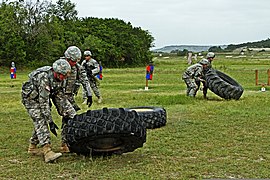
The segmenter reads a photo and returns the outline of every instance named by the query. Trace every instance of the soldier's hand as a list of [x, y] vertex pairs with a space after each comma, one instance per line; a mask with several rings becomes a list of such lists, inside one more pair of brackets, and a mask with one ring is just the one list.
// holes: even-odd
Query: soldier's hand
[[91, 107], [92, 103], [92, 96], [88, 96], [87, 99], [87, 103], [88, 107]]
[[49, 124], [50, 130], [56, 137], [57, 135], [57, 134], [56, 130], [59, 129], [57, 125], [53, 122], [50, 122]]

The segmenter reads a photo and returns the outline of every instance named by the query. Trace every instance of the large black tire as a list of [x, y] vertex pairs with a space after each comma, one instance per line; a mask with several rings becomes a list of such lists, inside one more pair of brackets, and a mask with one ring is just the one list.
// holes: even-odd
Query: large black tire
[[227, 99], [234, 99], [238, 100], [241, 96], [242, 95], [244, 90], [240, 84], [238, 83], [233, 79], [227, 75], [217, 70], [211, 68], [211, 69], [208, 70], [205, 75], [206, 83], [207, 87], [214, 93], [222, 98]]
[[127, 109], [134, 110], [139, 114], [139, 115], [144, 122], [146, 128], [151, 129], [158, 128], [166, 125], [167, 120], [167, 116], [166, 111], [164, 108], [158, 107], [153, 107], [142, 106], [138, 107], [132, 107]]
[[127, 152], [131, 152], [138, 148], [143, 146], [144, 142], [146, 142], [146, 129], [138, 114], [134, 111], [129, 110], [121, 108], [103, 108], [105, 109], [88, 111], [77, 116], [73, 119], [68, 120], [67, 124], [63, 128], [64, 133], [65, 131], [67, 143], [71, 152], [75, 152], [79, 155], [81, 154], [87, 156], [100, 155], [104, 155], [121, 154]]

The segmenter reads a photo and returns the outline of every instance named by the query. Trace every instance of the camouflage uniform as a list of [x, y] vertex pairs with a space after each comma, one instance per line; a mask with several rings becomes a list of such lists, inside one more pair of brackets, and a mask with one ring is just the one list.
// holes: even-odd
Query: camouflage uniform
[[[215, 53], [211, 52], [208, 52], [206, 56], [206, 59], [202, 59], [201, 61], [208, 61], [208, 68], [203, 71], [208, 71], [206, 70], [212, 68], [212, 62], [215, 57]], [[202, 81], [203, 87], [203, 93], [205, 99], [206, 97], [208, 88], [206, 82], [204, 81]], [[200, 86], [200, 81], [197, 81], [198, 87]], [[203, 78], [204, 79], [205, 79], [204, 75]]]
[[[83, 60], [82, 65], [86, 70], [88, 79], [90, 83], [90, 85], [93, 91], [96, 96], [96, 97], [100, 98], [101, 96], [100, 89], [99, 91], [98, 84], [98, 80], [95, 76], [100, 72], [100, 67], [98, 63], [95, 59], [91, 58], [89, 61]], [[86, 99], [86, 93], [87, 92], [83, 91], [83, 99]], [[90, 71], [92, 72], [89, 72]]]
[[203, 75], [203, 68], [202, 64], [198, 63], [194, 64], [187, 68], [187, 70], [183, 73], [182, 78], [185, 82], [187, 86], [187, 96], [190, 96], [195, 97], [197, 92], [199, 88], [198, 84], [196, 82], [200, 81], [202, 79]]
[[[198, 78], [196, 81], [195, 81], [198, 87], [199, 90], [200, 86], [201, 82], [202, 82], [203, 86], [203, 87], [202, 89], [204, 98], [206, 98], [206, 96], [208, 88], [206, 82], [207, 81], [200, 81]], [[200, 61], [208, 61], [208, 68], [203, 70], [202, 77], [200, 78], [205, 80], [205, 71], [208, 71], [206, 70], [212, 68], [211, 62], [213, 62], [208, 60], [209, 59], [203, 59]]]
[[92, 94], [90, 88], [90, 84], [88, 80], [87, 75], [84, 68], [78, 63], [76, 63], [76, 65], [71, 67], [71, 72], [69, 77], [64, 82], [64, 91], [67, 98], [73, 106], [75, 110], [80, 110], [79, 106], [77, 105], [75, 101], [74, 96], [78, 92], [78, 88], [82, 83], [85, 92], [87, 93], [87, 96], [92, 96]]
[[68, 100], [64, 98], [62, 91], [62, 84], [54, 78], [52, 67], [46, 66], [36, 70], [29, 74], [29, 80], [23, 84], [22, 89], [22, 102], [27, 110], [34, 123], [34, 129], [32, 137], [30, 139], [30, 143], [35, 145], [39, 143], [42, 145], [50, 144], [50, 134], [48, 126], [48, 122], [49, 123], [53, 122], [51, 114], [50, 105], [50, 98], [52, 95], [55, 97], [56, 107], [59, 108], [61, 107], [64, 110], [61, 112], [63, 116], [66, 116], [72, 118], [76, 115], [76, 112], [68, 101]]
[[[75, 46], [72, 46], [68, 47], [64, 54], [65, 56], [65, 60], [70, 63], [71, 67], [71, 72], [69, 77], [63, 82], [64, 92], [65, 96], [73, 106], [76, 111], [80, 110], [79, 106], [77, 105], [75, 101], [74, 96], [77, 92], [79, 87], [79, 84], [82, 84], [87, 93], [87, 97], [91, 99], [92, 101], [92, 94], [90, 89], [90, 85], [84, 68], [77, 63], [81, 58], [81, 52], [79, 48]], [[62, 131], [62, 149], [63, 147], [62, 152], [69, 152], [68, 148], [66, 144], [66, 135], [64, 131]], [[62, 122], [62, 126], [63, 128], [66, 124], [67, 119], [63, 117]], [[57, 110], [61, 112], [64, 109], [59, 109]], [[89, 104], [90, 108], [91, 104]], [[63, 149], [65, 149], [67, 150], [63, 150]]]

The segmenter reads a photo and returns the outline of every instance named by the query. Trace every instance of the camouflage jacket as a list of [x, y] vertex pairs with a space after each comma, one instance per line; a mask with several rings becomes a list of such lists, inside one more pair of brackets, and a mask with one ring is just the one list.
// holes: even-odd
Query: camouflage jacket
[[203, 77], [203, 66], [201, 64], [197, 63], [196, 64], [189, 66], [185, 72], [183, 73], [182, 78], [183, 79], [193, 79], [198, 80]]
[[85, 67], [86, 66], [85, 70], [86, 69], [87, 69], [91, 70], [91, 74], [95, 76], [95, 75], [99, 74], [100, 70], [100, 68], [99, 64], [95, 59], [91, 58], [89, 61], [83, 60], [82, 65], [83, 66]]
[[71, 66], [71, 71], [70, 76], [63, 82], [64, 86], [63, 84], [65, 94], [73, 94], [76, 88], [76, 84], [79, 83], [80, 83], [84, 86], [83, 87], [87, 93], [87, 96], [92, 96], [91, 90], [90, 89], [90, 85], [88, 80], [87, 75], [84, 68], [78, 63], [76, 63], [76, 65], [72, 67]]
[[53, 74], [52, 67], [48, 66], [44, 66], [44, 67], [39, 68], [29, 74], [29, 80], [23, 84], [22, 89], [22, 101], [26, 108], [40, 108], [42, 114], [48, 123], [52, 121], [50, 106], [50, 96], [54, 94], [55, 95], [63, 95], [63, 89], [61, 83], [61, 82], [56, 81]]

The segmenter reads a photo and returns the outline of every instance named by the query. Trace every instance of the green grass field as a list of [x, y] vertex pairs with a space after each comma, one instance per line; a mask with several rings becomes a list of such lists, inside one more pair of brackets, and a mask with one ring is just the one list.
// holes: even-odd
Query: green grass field
[[[9, 69], [0, 69], [0, 97], [1, 101], [0, 120], [1, 125], [0, 132], [0, 179], [143, 179], [195, 179], [218, 178], [270, 178], [270, 125], [269, 121], [270, 113], [269, 109], [270, 93], [270, 87], [266, 87], [266, 92], [260, 92], [260, 86], [255, 86], [255, 69], [259, 69], [259, 83], [267, 83], [267, 69], [269, 69], [270, 59], [268, 53], [259, 56], [237, 57], [227, 58], [219, 54], [213, 63], [213, 67], [227, 74], [241, 84], [245, 90], [240, 100], [224, 100], [209, 91], [207, 101], [202, 96], [202, 91], [198, 92], [196, 98], [185, 97], [185, 85], [181, 78], [183, 72], [188, 66], [185, 59], [181, 57], [166, 58], [162, 57], [154, 58], [155, 66], [153, 81], [149, 81], [149, 91], [144, 91], [145, 81], [145, 67], [121, 69], [104, 69], [104, 78], [101, 82], [101, 90], [104, 100], [102, 104], [98, 104], [95, 96], [93, 106], [89, 109], [99, 109], [106, 107], [162, 106], [167, 110], [167, 125], [159, 129], [147, 130], [147, 140], [143, 147], [122, 155], [107, 157], [87, 158], [73, 154], [64, 154], [56, 163], [46, 164], [41, 156], [32, 156], [27, 154], [28, 142], [33, 128], [32, 121], [21, 103], [20, 92], [22, 82], [26, 81], [29, 71], [18, 71], [16, 80], [10, 80], [9, 75]], [[59, 151], [61, 140], [60, 136], [52, 136], [52, 146], [54, 151]], [[61, 119], [54, 108], [52, 113], [54, 121], [61, 127]], [[82, 109], [79, 113], [84, 113], [87, 109], [86, 105], [81, 105], [82, 97], [80, 93], [76, 98]]]

